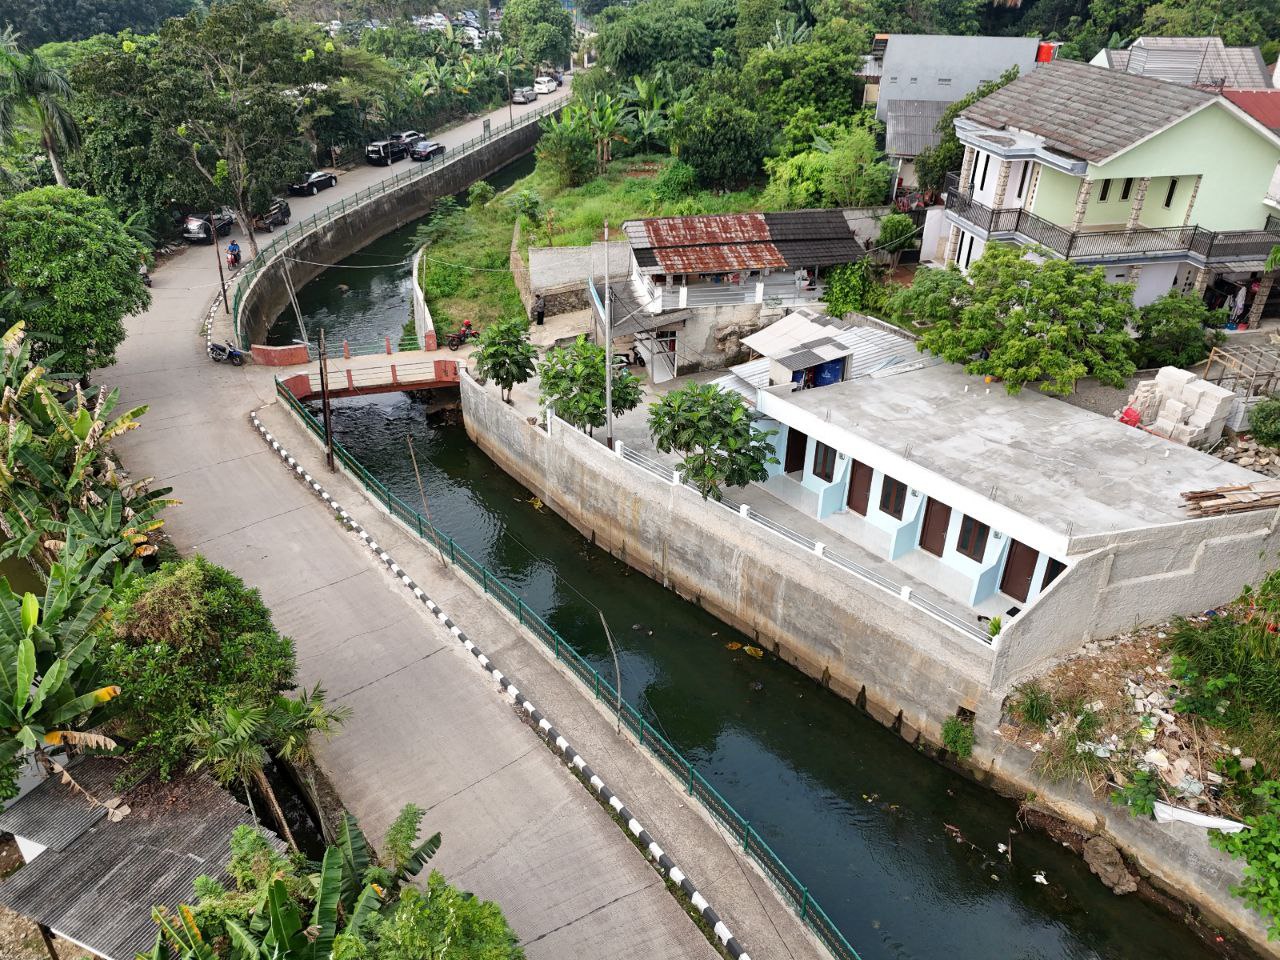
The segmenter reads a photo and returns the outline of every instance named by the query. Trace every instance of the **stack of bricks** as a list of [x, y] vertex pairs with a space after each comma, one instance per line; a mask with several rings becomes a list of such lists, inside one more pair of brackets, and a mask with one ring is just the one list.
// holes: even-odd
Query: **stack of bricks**
[[1220, 439], [1236, 399], [1233, 392], [1201, 379], [1192, 372], [1173, 367], [1163, 367], [1154, 380], [1140, 383], [1127, 404], [1139, 413], [1141, 424], [1153, 432], [1179, 443], [1197, 447], [1211, 446]]

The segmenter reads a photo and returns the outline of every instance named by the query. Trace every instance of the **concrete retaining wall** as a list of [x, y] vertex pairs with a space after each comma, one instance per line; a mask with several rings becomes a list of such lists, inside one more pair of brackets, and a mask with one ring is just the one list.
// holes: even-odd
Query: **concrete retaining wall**
[[608, 452], [601, 444], [556, 421], [550, 434], [499, 400], [494, 388], [482, 388], [464, 373], [460, 388], [466, 428], [471, 439], [506, 471], [602, 548], [707, 610], [848, 699], [859, 703], [885, 724], [899, 723], [909, 740], [919, 732], [938, 743], [941, 723], [961, 706], [976, 710], [992, 673], [992, 648], [959, 634], [921, 612], [809, 554], [805, 549], [750, 523], [724, 507], [703, 501], [692, 489], [663, 482]]
[[415, 332], [421, 350], [430, 351], [438, 348], [437, 337], [430, 311], [420, 281], [420, 269], [422, 262], [422, 254], [426, 247], [415, 250], [411, 281], [412, 288], [411, 295]]
[[[309, 232], [290, 247], [289, 255], [297, 261], [291, 264], [292, 280], [299, 287], [315, 277], [329, 265], [359, 250], [385, 234], [425, 215], [437, 200], [460, 192], [531, 150], [542, 132], [539, 123], [529, 123], [500, 135], [430, 172], [373, 198]], [[252, 277], [241, 299], [241, 327], [250, 343], [263, 341], [267, 329], [289, 302], [282, 258], [275, 258]]]

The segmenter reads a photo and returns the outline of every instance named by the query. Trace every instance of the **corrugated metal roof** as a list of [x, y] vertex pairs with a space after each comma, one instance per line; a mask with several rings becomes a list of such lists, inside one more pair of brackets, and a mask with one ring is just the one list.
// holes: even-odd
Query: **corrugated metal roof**
[[943, 114], [950, 105], [948, 101], [924, 100], [894, 100], [887, 103], [886, 110], [886, 141], [885, 152], [890, 156], [915, 157], [926, 149], [937, 145], [941, 140], [941, 135], [936, 128]]
[[1138, 37], [1127, 50], [1106, 51], [1111, 68], [1133, 74], [1186, 85], [1224, 86], [1245, 89], [1266, 89], [1272, 86], [1260, 49], [1256, 46], [1226, 47], [1220, 37]]
[[[165, 784], [149, 783], [125, 797], [132, 811], [117, 824], [102, 819], [64, 850], [47, 850], [0, 883], [0, 903], [112, 960], [128, 960], [149, 949], [157, 937], [151, 910], [158, 905], [172, 909], [193, 899], [193, 879], [202, 874], [224, 878], [231, 834], [235, 827], [250, 822], [249, 812], [213, 781], [201, 775]], [[32, 802], [35, 792], [12, 804], [18, 809]], [[272, 836], [272, 844], [283, 851], [285, 845]], [[82, 763], [80, 777], [90, 776]]]
[[762, 242], [734, 244], [704, 244], [700, 245], [663, 248], [653, 251], [660, 272], [670, 274], [712, 273], [745, 269], [784, 268], [788, 261], [773, 243]]
[[1071, 61], [1061, 60], [1044, 64], [965, 109], [960, 116], [991, 129], [1015, 129], [1041, 137], [1049, 147], [1067, 155], [1098, 163], [1128, 148], [1148, 136], [1166, 128], [1215, 99], [1213, 94], [1194, 88]]
[[1223, 95], [1263, 125], [1275, 132], [1280, 132], [1280, 90], [1269, 89], [1267, 90], [1224, 90]]
[[[62, 783], [60, 777], [50, 777], [39, 784], [21, 799], [9, 805], [0, 815], [0, 830], [31, 840], [51, 850], [62, 851], [106, 816], [106, 808], [92, 803], [70, 786]], [[93, 762], [80, 761], [70, 766], [74, 779], [91, 795], [103, 801], [115, 798], [113, 783], [125, 769], [125, 763], [105, 758], [95, 758]]]

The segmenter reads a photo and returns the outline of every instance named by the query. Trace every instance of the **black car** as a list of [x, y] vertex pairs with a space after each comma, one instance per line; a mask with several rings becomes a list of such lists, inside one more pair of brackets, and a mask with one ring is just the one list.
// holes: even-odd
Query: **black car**
[[366, 161], [371, 164], [388, 166], [392, 163], [407, 156], [409, 151], [408, 142], [392, 139], [372, 142], [366, 148]]
[[291, 210], [288, 202], [281, 198], [275, 198], [268, 209], [264, 212], [254, 217], [253, 222], [253, 230], [258, 231], [272, 232], [276, 226], [283, 226], [288, 224], [291, 218]]
[[337, 178], [336, 174], [328, 171], [313, 171], [305, 176], [300, 182], [289, 185], [288, 192], [292, 195], [298, 196], [307, 195], [314, 195], [321, 190], [336, 186]]
[[410, 159], [417, 161], [425, 161], [445, 153], [445, 146], [436, 142], [424, 139], [420, 139], [412, 144], [410, 151]]
[[214, 238], [213, 233], [215, 229], [219, 236], [228, 236], [235, 221], [235, 217], [230, 209], [225, 207], [213, 214], [212, 225], [209, 215], [191, 214], [185, 218], [183, 229], [183, 236], [188, 242], [197, 243], [212, 243]]

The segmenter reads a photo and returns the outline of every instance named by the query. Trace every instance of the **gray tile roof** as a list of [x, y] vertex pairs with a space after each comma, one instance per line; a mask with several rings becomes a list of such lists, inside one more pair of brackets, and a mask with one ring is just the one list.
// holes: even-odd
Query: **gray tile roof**
[[[200, 775], [164, 784], [149, 783], [125, 797], [132, 811], [117, 824], [102, 818], [64, 850], [48, 849], [0, 883], [0, 905], [47, 926], [110, 960], [128, 960], [149, 949], [157, 937], [151, 911], [156, 905], [172, 909], [193, 900], [193, 882], [201, 873], [225, 879], [224, 868], [230, 854], [229, 840], [234, 827], [249, 822], [249, 812], [209, 778]], [[41, 800], [32, 792], [12, 805], [20, 809]], [[90, 776], [82, 763], [80, 777]], [[284, 845], [273, 837], [272, 843], [282, 850]]]
[[1098, 163], [1163, 129], [1215, 99], [1215, 95], [1202, 90], [1076, 62], [1062, 60], [1046, 64], [965, 109], [960, 116], [992, 129], [1014, 128], [1042, 137], [1050, 148], [1066, 155]]
[[891, 156], [914, 157], [927, 148], [935, 146], [941, 141], [941, 135], [936, 128], [943, 114], [950, 105], [948, 101], [924, 100], [893, 100], [887, 102], [885, 109], [886, 137], [885, 153]]
[[1104, 51], [1107, 62], [1112, 69], [1187, 85], [1196, 84], [1211, 86], [1221, 85], [1235, 89], [1269, 89], [1273, 85], [1260, 50], [1257, 46], [1226, 47], [1219, 37], [1139, 37], [1128, 48]]

